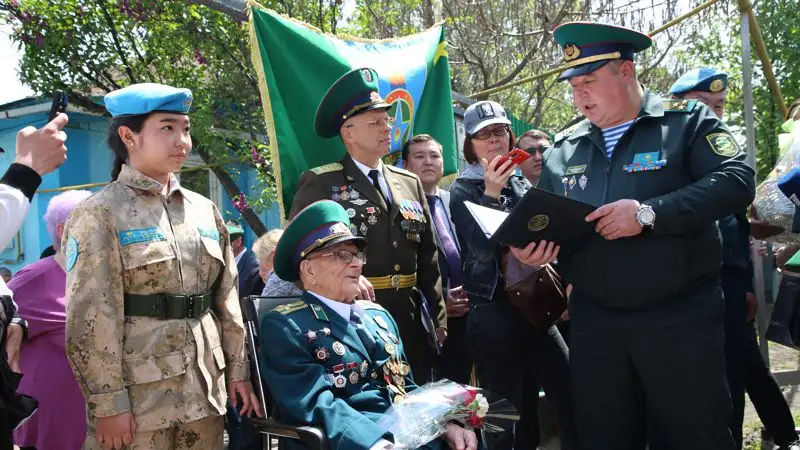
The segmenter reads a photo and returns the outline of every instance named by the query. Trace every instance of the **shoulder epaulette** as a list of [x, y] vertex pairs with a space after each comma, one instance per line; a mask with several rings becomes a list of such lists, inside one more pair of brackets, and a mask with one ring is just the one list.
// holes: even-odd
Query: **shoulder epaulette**
[[356, 302], [358, 305], [364, 309], [368, 309], [383, 310], [385, 311], [385, 308], [379, 304], [375, 302], [366, 300], [360, 300]]
[[320, 166], [310, 169], [310, 170], [317, 175], [343, 170], [343, 164], [336, 162]]
[[698, 101], [693, 99], [689, 100], [683, 99], [672, 99], [668, 100], [663, 100], [663, 108], [665, 112], [691, 112], [694, 108]]
[[557, 133], [556, 133], [554, 138], [555, 142], [562, 140], [571, 135], [583, 122], [584, 121], [581, 121], [577, 123]]
[[303, 301], [298, 301], [294, 302], [280, 305], [272, 309], [272, 311], [285, 315], [307, 308], [309, 306]]
[[386, 166], [390, 171], [407, 176], [414, 178], [417, 178], [417, 175], [412, 172], [409, 171], [392, 165], [386, 165]]

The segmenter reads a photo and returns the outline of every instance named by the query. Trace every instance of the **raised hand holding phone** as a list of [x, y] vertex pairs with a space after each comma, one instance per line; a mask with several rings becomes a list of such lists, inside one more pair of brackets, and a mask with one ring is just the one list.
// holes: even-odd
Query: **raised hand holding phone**
[[14, 162], [29, 167], [42, 176], [55, 170], [66, 160], [66, 144], [67, 136], [63, 129], [68, 122], [68, 116], [63, 113], [66, 109], [68, 103], [66, 94], [57, 92], [53, 97], [50, 114], [50, 118], [47, 124], [39, 129], [29, 126], [18, 132], [16, 142], [16, 157]]
[[484, 194], [489, 197], [498, 199], [501, 192], [510, 177], [518, 167], [511, 158], [507, 158], [506, 155], [497, 155], [490, 163], [484, 158], [480, 159], [484, 169], [484, 184], [485, 182]]

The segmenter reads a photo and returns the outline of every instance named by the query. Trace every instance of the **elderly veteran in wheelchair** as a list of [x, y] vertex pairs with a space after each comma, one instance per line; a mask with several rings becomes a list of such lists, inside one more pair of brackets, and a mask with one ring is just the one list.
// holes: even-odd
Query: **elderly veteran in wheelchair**
[[[349, 228], [350, 222], [346, 211], [336, 202], [325, 200], [313, 203], [301, 211], [287, 227], [276, 248], [274, 269], [280, 278], [289, 281], [302, 281], [303, 293], [298, 301], [277, 307], [262, 317], [260, 329], [263, 344], [261, 351], [262, 377], [271, 391], [281, 422], [322, 427], [332, 450], [393, 450], [392, 435], [376, 423], [386, 410], [415, 387], [395, 320], [384, 308], [374, 302], [354, 300], [359, 293], [358, 283], [364, 261], [365, 238], [353, 236]], [[456, 424], [449, 424], [445, 436], [426, 445], [425, 449], [443, 449], [474, 450], [478, 446], [475, 433]], [[303, 448], [296, 442], [286, 442], [292, 448]]]

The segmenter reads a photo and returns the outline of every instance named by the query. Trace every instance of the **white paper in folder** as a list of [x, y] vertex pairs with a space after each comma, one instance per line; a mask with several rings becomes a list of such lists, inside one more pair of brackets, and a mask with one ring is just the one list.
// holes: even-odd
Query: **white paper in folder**
[[470, 213], [479, 225], [487, 237], [491, 238], [509, 215], [509, 213], [482, 206], [465, 200], [464, 203]]

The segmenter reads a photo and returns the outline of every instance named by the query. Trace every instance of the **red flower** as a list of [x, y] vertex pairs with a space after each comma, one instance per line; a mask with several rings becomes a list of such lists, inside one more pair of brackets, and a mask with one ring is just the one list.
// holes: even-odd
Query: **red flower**
[[466, 397], [465, 400], [464, 405], [468, 405], [472, 403], [475, 399], [476, 398], [478, 393], [477, 390], [469, 388], [465, 389], [466, 393]]
[[478, 429], [483, 428], [483, 419], [478, 417], [477, 414], [472, 413], [467, 419], [466, 424], [475, 429]]

